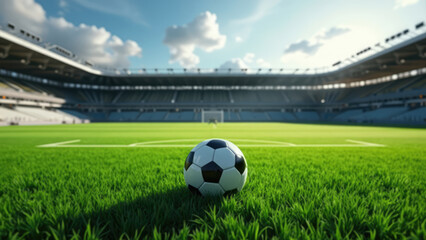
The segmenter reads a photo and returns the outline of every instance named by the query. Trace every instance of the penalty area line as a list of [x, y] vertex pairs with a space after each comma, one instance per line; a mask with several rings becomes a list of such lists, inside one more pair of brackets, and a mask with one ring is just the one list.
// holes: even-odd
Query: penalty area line
[[356, 143], [367, 146], [383, 147], [386, 145], [381, 144], [371, 143], [363, 141], [360, 141], [348, 139], [346, 141], [354, 143]]
[[66, 144], [80, 142], [80, 139], [76, 139], [78, 140], [73, 140], [61, 142], [53, 143], [49, 144], [39, 145], [36, 147], [55, 147], [60, 146], [64, 144]]
[[[80, 142], [80, 139], [74, 140], [41, 145], [36, 146], [42, 148], [187, 148], [194, 147], [194, 144], [169, 144], [175, 142], [184, 142], [193, 141], [196, 139], [185, 139], [154, 141], [150, 141], [126, 145], [106, 144], [89, 144], [85, 145], [79, 144], [71, 144], [74, 143]], [[281, 142], [261, 140], [245, 140], [239, 139], [238, 141], [253, 142], [253, 144], [240, 144], [237, 146], [246, 148], [253, 147], [270, 147], [274, 148], [293, 147], [358, 147], [385, 147], [386, 145], [355, 140], [347, 139], [346, 141], [353, 144], [296, 144], [285, 142]], [[169, 143], [167, 144], [161, 144], [163, 143]]]

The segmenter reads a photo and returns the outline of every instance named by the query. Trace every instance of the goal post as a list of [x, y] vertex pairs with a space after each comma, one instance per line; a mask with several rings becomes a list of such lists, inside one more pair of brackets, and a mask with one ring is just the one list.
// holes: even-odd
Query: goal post
[[223, 110], [208, 111], [202, 110], [201, 113], [201, 122], [206, 123], [223, 123], [224, 121], [224, 114]]

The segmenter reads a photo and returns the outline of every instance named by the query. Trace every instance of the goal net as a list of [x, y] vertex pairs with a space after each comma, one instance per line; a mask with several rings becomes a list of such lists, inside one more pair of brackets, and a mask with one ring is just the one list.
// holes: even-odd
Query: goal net
[[224, 122], [224, 112], [222, 111], [206, 111], [202, 110], [201, 115], [201, 120], [204, 124], [205, 122], [209, 123], [220, 123]]

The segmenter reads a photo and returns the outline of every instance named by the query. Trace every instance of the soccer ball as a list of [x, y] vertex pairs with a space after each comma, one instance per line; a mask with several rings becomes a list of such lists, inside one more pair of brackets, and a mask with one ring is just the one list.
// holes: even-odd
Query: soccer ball
[[200, 143], [192, 149], [186, 159], [184, 169], [183, 171], [186, 184], [191, 192], [204, 196], [216, 196], [229, 195], [241, 191], [247, 179], [247, 164], [244, 156], [240, 149], [235, 145], [228, 141], [220, 139], [209, 139]]

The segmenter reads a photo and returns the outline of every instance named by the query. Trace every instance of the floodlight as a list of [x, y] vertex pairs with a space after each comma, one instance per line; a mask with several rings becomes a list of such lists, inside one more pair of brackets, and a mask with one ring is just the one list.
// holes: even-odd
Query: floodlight
[[338, 65], [341, 64], [341, 61], [339, 61], [335, 63], [331, 66], [333, 67]]
[[416, 30], [418, 30], [420, 28], [424, 27], [424, 22], [421, 22], [415, 25]]
[[16, 29], [15, 28], [15, 26], [13, 24], [9, 23], [6, 25], [12, 30]]

